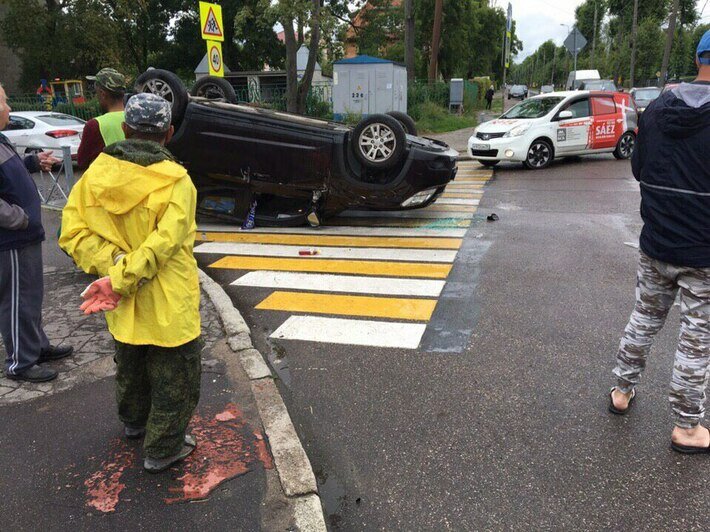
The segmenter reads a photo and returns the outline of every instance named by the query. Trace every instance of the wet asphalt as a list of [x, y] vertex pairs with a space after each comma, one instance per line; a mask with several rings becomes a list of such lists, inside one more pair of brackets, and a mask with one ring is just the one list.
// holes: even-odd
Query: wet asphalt
[[[624, 242], [636, 242], [640, 230], [639, 193], [628, 164], [607, 155], [556, 162], [549, 170], [533, 172], [514, 166], [500, 166], [481, 203], [479, 220], [468, 231], [465, 243], [480, 251], [462, 258], [457, 280], [469, 279], [475, 288], [457, 304], [439, 305], [432, 323], [449, 324], [452, 335], [468, 336], [460, 352], [380, 349], [268, 340], [268, 335], [285, 319], [281, 315], [252, 309], [267, 291], [242, 291], [233, 299], [253, 327], [254, 343], [272, 357], [289, 408], [316, 471], [332, 530], [558, 530], [562, 529], [709, 530], [710, 458], [678, 456], [669, 449], [670, 421], [667, 391], [679, 318], [676, 306], [657, 340], [632, 415], [617, 418], [606, 412], [614, 355], [633, 304], [637, 250]], [[487, 223], [482, 217], [494, 211], [501, 220]], [[211, 274], [227, 282], [228, 275], [212, 270]]]

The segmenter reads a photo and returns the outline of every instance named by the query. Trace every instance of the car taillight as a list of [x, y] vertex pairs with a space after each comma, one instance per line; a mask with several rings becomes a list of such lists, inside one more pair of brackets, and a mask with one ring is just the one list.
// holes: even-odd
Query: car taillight
[[48, 136], [52, 137], [56, 139], [59, 138], [63, 138], [78, 135], [78, 132], [74, 130], [52, 130], [54, 131], [49, 131], [45, 133]]

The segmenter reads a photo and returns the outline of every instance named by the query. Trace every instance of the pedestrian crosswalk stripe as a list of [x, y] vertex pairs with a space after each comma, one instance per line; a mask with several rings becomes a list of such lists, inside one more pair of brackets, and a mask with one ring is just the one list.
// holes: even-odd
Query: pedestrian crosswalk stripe
[[350, 218], [362, 218], [409, 219], [472, 219], [476, 211], [477, 207], [468, 205], [466, 206], [457, 205], [455, 211], [444, 211], [430, 207], [425, 209], [401, 212], [381, 211], [374, 212], [372, 211], [346, 211], [341, 215]]
[[[456, 256], [457, 250], [419, 249], [393, 248], [371, 248], [357, 247], [353, 248], [339, 247], [325, 247], [319, 246], [317, 250], [318, 256], [303, 256], [303, 260], [328, 259], [381, 260], [390, 261], [429, 262], [453, 262]], [[275, 257], [296, 258], [301, 257], [299, 253], [304, 247], [287, 245], [219, 242], [211, 242], [198, 245], [194, 249], [194, 253], [217, 254], [240, 256]]]
[[414, 321], [429, 321], [437, 303], [436, 299], [418, 299], [353, 295], [327, 294], [318, 293], [275, 291], [254, 308], [261, 310], [270, 310], [301, 313], [341, 315]]
[[369, 277], [361, 276], [290, 272], [262, 271], [255, 271], [245, 274], [230, 284], [232, 285], [291, 290], [308, 290], [318, 292], [333, 292], [359, 294], [423, 297], [439, 297], [446, 281], [438, 280], [412, 279], [402, 279], [382, 277]]
[[417, 348], [426, 329], [427, 324], [390, 322], [323, 317], [317, 316], [291, 316], [276, 330], [269, 337], [277, 339], [309, 341], [345, 345], [354, 345], [374, 347], [412, 349]]
[[423, 219], [425, 218], [411, 219], [402, 217], [384, 218], [375, 218], [371, 219], [365, 218], [360, 219], [356, 218], [337, 217], [327, 222], [332, 225], [355, 226], [365, 226], [370, 227], [374, 226], [404, 227], [428, 229], [435, 228], [443, 228], [470, 227], [471, 221], [466, 219], [446, 218], [435, 220]]
[[465, 192], [451, 191], [453, 192], [447, 192], [441, 195], [442, 198], [455, 198], [474, 199], [479, 200], [481, 196]]
[[354, 274], [373, 276], [414, 277], [441, 279], [446, 279], [451, 269], [451, 264], [352, 260], [337, 260], [321, 259], [254, 257], [248, 256], [228, 256], [220, 259], [209, 266], [213, 268], [244, 270], [264, 270]]
[[461, 206], [443, 205], [438, 203], [434, 203], [425, 209], [427, 211], [434, 211], [445, 212], [449, 211], [458, 212], [464, 212], [475, 213], [477, 210], [477, 206]]
[[445, 238], [429, 237], [425, 238], [411, 237], [389, 237], [339, 236], [318, 234], [318, 230], [312, 230], [313, 235], [287, 234], [252, 233], [246, 232], [226, 233], [214, 232], [202, 233], [202, 241], [254, 243], [269, 244], [277, 244], [307, 246], [375, 247], [381, 248], [444, 249], [458, 249], [462, 242], [462, 238]]
[[450, 198], [442, 198], [437, 200], [438, 203], [446, 205], [478, 205], [480, 200], [478, 199], [472, 199]]
[[347, 236], [410, 237], [436, 237], [463, 238], [467, 230], [460, 228], [448, 228], [442, 227], [430, 228], [416, 227], [412, 228], [404, 227], [386, 227], [336, 226], [323, 226], [315, 228], [303, 226], [288, 228], [256, 228], [249, 230], [241, 230], [239, 226], [220, 224], [203, 223], [198, 226], [198, 238], [206, 240], [205, 236], [211, 232], [242, 234], [276, 234], [280, 235], [291, 234], [306, 235], [310, 237], [319, 237], [324, 235]]

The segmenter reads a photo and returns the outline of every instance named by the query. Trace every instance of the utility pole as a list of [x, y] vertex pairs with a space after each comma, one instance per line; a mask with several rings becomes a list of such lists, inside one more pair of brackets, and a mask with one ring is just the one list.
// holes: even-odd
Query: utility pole
[[635, 83], [635, 67], [637, 32], [638, 6], [638, 0], [634, 0], [634, 5], [632, 27], [632, 45], [630, 67], [630, 82], [632, 88]]
[[436, 81], [438, 74], [438, 57], [441, 39], [441, 31], [443, 8], [443, 0], [435, 0], [435, 6], [433, 28], [432, 35], [430, 64], [429, 62], [428, 80], [430, 84]]
[[597, 33], [597, 1], [595, 0], [594, 7], [594, 24], [592, 45], [591, 58], [591, 67], [593, 70], [595, 63], [595, 53]]
[[553, 49], [552, 69], [551, 74], [551, 80], [550, 84], [554, 87], [555, 64], [556, 58], [556, 51], [557, 47], [555, 46]]
[[414, 38], [415, 28], [413, 12], [413, 0], [404, 0], [405, 22], [405, 62], [407, 73], [407, 78], [409, 82], [413, 82], [415, 78], [415, 61], [414, 56], [415, 42]]
[[676, 19], [679, 8], [679, 0], [674, 0], [671, 14], [670, 14], [667, 38], [662, 62], [660, 83], [665, 84], [672, 45], [675, 34]]

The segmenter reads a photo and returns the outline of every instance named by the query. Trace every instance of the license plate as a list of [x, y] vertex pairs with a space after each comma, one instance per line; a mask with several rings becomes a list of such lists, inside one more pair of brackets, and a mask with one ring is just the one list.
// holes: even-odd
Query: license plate
[[472, 144], [471, 147], [472, 150], [478, 150], [485, 151], [490, 149], [490, 145], [488, 144]]

